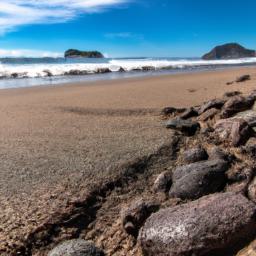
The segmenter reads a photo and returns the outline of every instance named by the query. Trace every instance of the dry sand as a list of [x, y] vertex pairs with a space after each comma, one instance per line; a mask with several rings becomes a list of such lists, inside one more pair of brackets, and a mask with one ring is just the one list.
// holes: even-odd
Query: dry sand
[[[43, 223], [55, 213], [66, 207], [70, 201], [84, 196], [98, 185], [114, 178], [118, 170], [114, 167], [129, 160], [149, 154], [158, 149], [169, 138], [170, 133], [163, 128], [159, 114], [162, 108], [168, 106], [183, 107], [200, 104], [208, 99], [222, 96], [224, 92], [236, 90], [243, 92], [248, 92], [256, 88], [256, 68], [236, 68], [236, 69], [164, 76], [110, 81], [105, 81], [83, 84], [83, 83], [49, 87], [1, 90], [0, 95], [0, 230], [0, 255], [11, 255], [9, 250], [15, 244], [19, 245], [31, 231]], [[244, 74], [249, 74], [253, 77], [251, 81], [232, 85], [225, 84]]]

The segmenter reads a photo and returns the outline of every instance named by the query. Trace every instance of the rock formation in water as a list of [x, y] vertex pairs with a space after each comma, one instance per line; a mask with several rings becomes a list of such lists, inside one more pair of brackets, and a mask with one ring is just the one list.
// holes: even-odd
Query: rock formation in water
[[253, 50], [247, 49], [240, 45], [236, 43], [231, 43], [222, 45], [216, 47], [208, 53], [203, 56], [202, 58], [205, 60], [212, 60], [229, 59], [233, 59], [251, 57], [255, 57], [256, 55], [256, 54], [255, 50]]
[[78, 57], [89, 58], [104, 58], [103, 54], [97, 51], [82, 51], [74, 49], [70, 49], [65, 52], [65, 58], [74, 58]]

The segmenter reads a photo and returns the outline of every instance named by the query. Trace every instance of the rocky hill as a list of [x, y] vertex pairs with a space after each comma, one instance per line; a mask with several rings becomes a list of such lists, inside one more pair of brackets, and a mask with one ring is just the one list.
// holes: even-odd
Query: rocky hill
[[95, 51], [82, 51], [74, 49], [70, 49], [66, 51], [64, 56], [66, 57], [64, 58], [74, 58], [78, 57], [89, 58], [104, 58], [104, 56], [101, 52]]
[[216, 47], [208, 53], [203, 56], [202, 59], [206, 60], [210, 60], [229, 59], [243, 58], [250, 57], [254, 57], [256, 56], [256, 52], [253, 50], [247, 49], [240, 45], [236, 43], [231, 43], [222, 45]]

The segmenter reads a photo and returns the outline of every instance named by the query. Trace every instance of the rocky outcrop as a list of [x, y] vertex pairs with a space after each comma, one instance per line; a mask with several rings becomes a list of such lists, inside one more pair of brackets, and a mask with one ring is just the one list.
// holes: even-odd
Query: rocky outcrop
[[103, 54], [97, 51], [82, 51], [74, 49], [70, 49], [64, 52], [66, 53], [64, 54], [65, 58], [75, 58], [79, 57], [86, 58], [104, 58]]
[[229, 59], [233, 59], [251, 57], [255, 57], [256, 55], [255, 51], [247, 49], [240, 45], [236, 43], [231, 43], [222, 45], [216, 47], [208, 53], [203, 56], [202, 59], [207, 60], [212, 60]]
[[234, 193], [222, 193], [208, 196], [193, 202], [162, 210], [157, 213], [152, 215], [146, 222], [140, 232], [139, 239], [144, 254], [149, 256], [162, 255], [174, 256], [197, 255], [219, 255], [218, 250], [223, 249], [227, 249], [240, 243], [245, 239], [252, 237], [255, 233], [256, 224], [255, 220], [256, 206], [242, 195], [238, 195]]

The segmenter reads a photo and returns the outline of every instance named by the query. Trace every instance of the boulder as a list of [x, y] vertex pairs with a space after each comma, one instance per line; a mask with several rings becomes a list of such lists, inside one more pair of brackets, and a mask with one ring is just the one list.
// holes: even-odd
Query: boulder
[[198, 112], [192, 107], [193, 108], [188, 108], [184, 113], [180, 115], [180, 118], [184, 119], [188, 119], [192, 117], [198, 116]]
[[173, 184], [169, 192], [169, 196], [171, 197], [185, 199], [196, 199], [205, 195], [212, 193], [217, 192], [223, 189], [226, 183], [225, 173], [228, 169], [229, 165], [226, 161], [219, 159], [211, 160], [199, 162], [179, 167], [174, 170], [172, 178]]
[[153, 186], [153, 190], [156, 192], [161, 192], [165, 193], [166, 192], [170, 189], [172, 182], [172, 176], [170, 172], [166, 171], [159, 175], [155, 181]]
[[228, 118], [239, 112], [241, 112], [250, 109], [253, 105], [255, 100], [251, 97], [235, 96], [228, 100], [223, 107], [221, 114], [221, 117], [224, 118]]
[[227, 140], [232, 146], [237, 147], [241, 145], [244, 145], [253, 133], [252, 129], [251, 128], [245, 120], [238, 118], [232, 118], [228, 119], [218, 120], [214, 127], [216, 135], [222, 140]]
[[216, 146], [214, 146], [207, 150], [207, 151], [210, 160], [219, 159], [225, 160], [226, 161], [230, 163], [231, 162], [234, 160], [234, 156], [231, 155], [225, 152], [220, 148]]
[[233, 91], [229, 92], [224, 93], [224, 95], [223, 96], [227, 98], [237, 96], [243, 94], [239, 91]]
[[[204, 197], [198, 200], [185, 204], [161, 210], [148, 218], [141, 230], [139, 236], [139, 242], [144, 254], [148, 256], [162, 255], [175, 256], [200, 255], [218, 255], [222, 252], [230, 250], [231, 251], [242, 243], [254, 236], [256, 229], [255, 215], [256, 211], [256, 206], [241, 194], [231, 193], [221, 193]], [[230, 255], [228, 254], [221, 254], [222, 255]]]
[[58, 245], [48, 253], [48, 256], [104, 256], [104, 255], [103, 251], [97, 248], [93, 243], [80, 239], [74, 239], [72, 240], [64, 241]]
[[216, 116], [219, 112], [219, 110], [215, 108], [212, 108], [208, 110], [200, 115], [197, 120], [199, 121], [203, 121], [204, 122], [215, 117], [215, 114]]
[[197, 131], [200, 127], [199, 123], [194, 121], [189, 120], [185, 120], [178, 117], [170, 120], [166, 123], [166, 128], [171, 129], [177, 130], [180, 131], [185, 134], [189, 136], [193, 136]]
[[203, 148], [200, 146], [193, 148], [187, 150], [183, 152], [182, 156], [182, 160], [186, 163], [188, 164], [193, 163], [204, 160], [206, 160], [208, 159], [208, 155], [204, 148]]
[[161, 111], [162, 116], [163, 115], [169, 115], [177, 113], [182, 113], [186, 111], [186, 110], [187, 109], [183, 108], [167, 107], [165, 108]]
[[108, 68], [98, 68], [95, 73], [100, 74], [107, 73], [111, 73], [112, 71]]
[[206, 102], [199, 108], [198, 113], [200, 115], [206, 111], [212, 108], [221, 109], [225, 103], [226, 101], [222, 99], [213, 99], [215, 100], [211, 100], [207, 102]]
[[241, 112], [240, 112], [233, 117], [236, 118], [241, 118], [245, 120], [248, 124], [249, 126], [253, 128], [256, 127], [256, 111], [254, 110], [249, 110]]
[[122, 224], [124, 229], [128, 234], [136, 237], [138, 234], [139, 230], [144, 223], [145, 221], [151, 214], [159, 209], [159, 205], [153, 202], [149, 202], [142, 200], [144, 199], [139, 199], [131, 204], [130, 206], [122, 210], [121, 215]]
[[233, 59], [251, 57], [255, 57], [256, 55], [255, 51], [247, 49], [240, 45], [236, 43], [229, 43], [227, 44], [221, 45], [216, 47], [202, 57], [205, 60], [212, 60], [229, 59]]
[[243, 148], [243, 151], [251, 157], [255, 158], [256, 156], [256, 138], [253, 137], [249, 139], [246, 144]]

